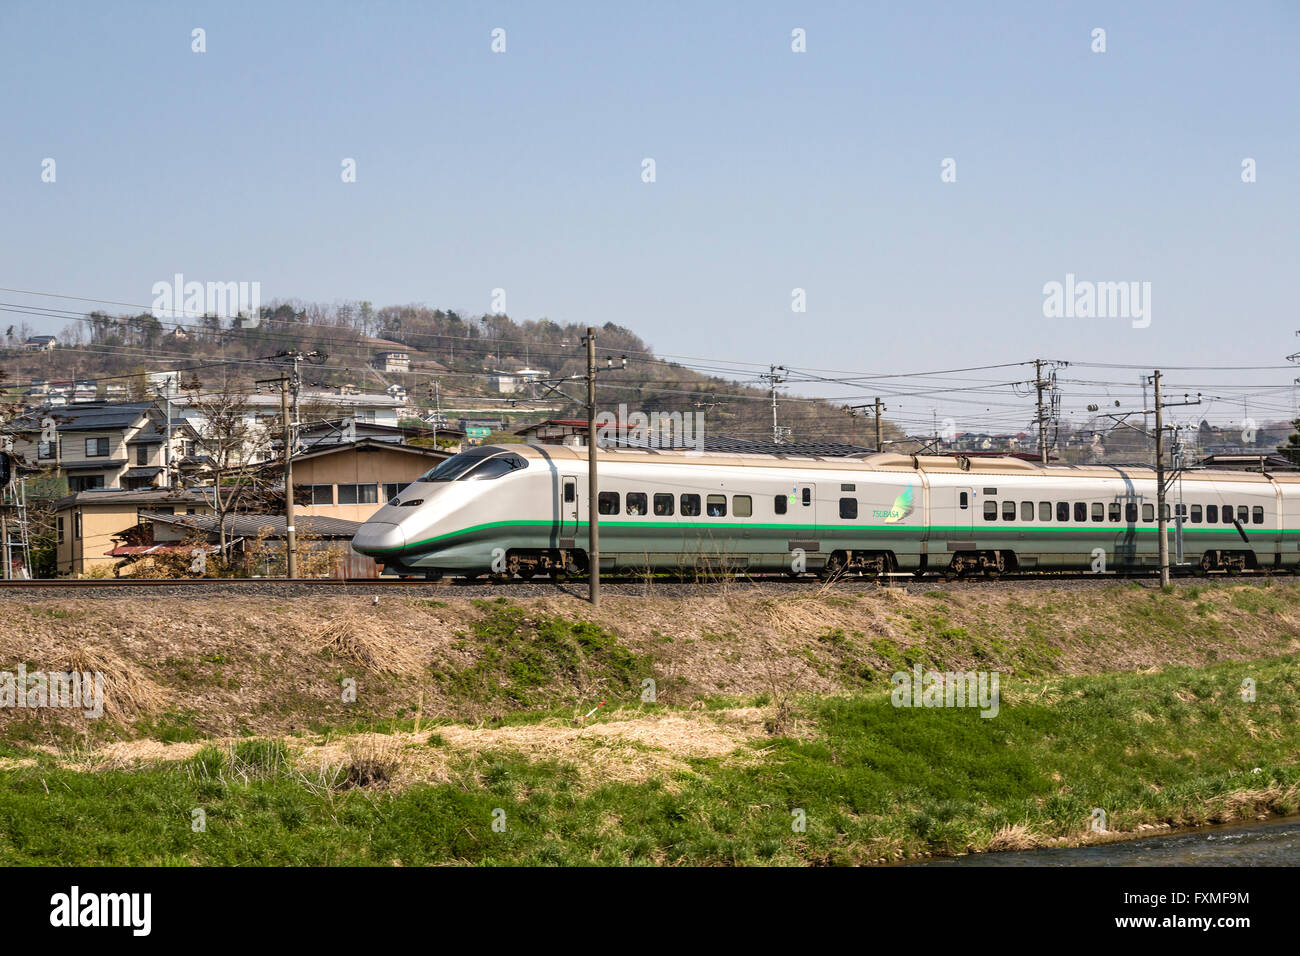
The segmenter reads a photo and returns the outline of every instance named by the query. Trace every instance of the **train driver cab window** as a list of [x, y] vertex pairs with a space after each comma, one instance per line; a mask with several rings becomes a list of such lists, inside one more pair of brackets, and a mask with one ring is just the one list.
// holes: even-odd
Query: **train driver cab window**
[[1262, 506], [1253, 506], [1251, 513], [1251, 520], [1253, 524], [1264, 524], [1264, 510]]
[[752, 516], [752, 497], [747, 495], [737, 495], [733, 497], [733, 514], [737, 517], [748, 517]]
[[839, 515], [841, 519], [851, 520], [857, 518], [858, 514], [858, 503], [856, 498], [850, 497], [843, 497], [839, 499]]
[[1149, 503], [1144, 503], [1142, 506], [1142, 522], [1150, 522], [1154, 521], [1155, 514], [1154, 509], [1154, 505]]
[[1110, 502], [1108, 505], [1108, 519], [1110, 522], [1117, 523], [1121, 521], [1121, 506], [1119, 502]]
[[1194, 504], [1190, 506], [1190, 519], [1191, 523], [1196, 524], [1202, 523], [1203, 516], [1202, 513], [1202, 506], [1198, 504]]
[[1031, 501], [1021, 501], [1021, 521], [1034, 521], [1034, 503]]
[[708, 495], [706, 499], [706, 506], [707, 516], [712, 517], [724, 517], [727, 513], [727, 504], [725, 495]]
[[1002, 517], [1004, 521], [1014, 521], [1016, 517], [1016, 502], [1012, 500], [1007, 500], [1002, 503]]
[[774, 497], [774, 513], [778, 515], [782, 515], [787, 513], [788, 497], [785, 495], [778, 495]]
[[613, 515], [619, 513], [619, 506], [620, 496], [618, 492], [599, 492], [598, 499], [598, 508], [599, 514], [606, 515]]
[[998, 512], [997, 501], [986, 499], [983, 504], [983, 516], [985, 521], [992, 521], [996, 520]]
[[1090, 505], [1091, 515], [1091, 520], [1094, 522], [1102, 522], [1104, 519], [1104, 505], [1100, 502], [1095, 502]]
[[959, 495], [959, 508], [962, 510], [967, 510], [969, 505], [969, 493], [963, 490]]
[[667, 493], [656, 493], [653, 500], [654, 504], [654, 514], [657, 516], [672, 516], [674, 513], [674, 500], [672, 495]]
[[626, 514], [634, 516], [642, 516], [647, 514], [647, 495], [643, 493], [629, 492], [626, 496]]
[[1048, 522], [1052, 521], [1052, 503], [1049, 501], [1040, 501], [1038, 507], [1038, 513], [1039, 521]]
[[1068, 522], [1070, 518], [1070, 507], [1068, 502], [1058, 502], [1056, 506], [1056, 520], [1059, 522]]
[[1207, 505], [1205, 508], [1206, 522], [1212, 524], [1218, 522], [1219, 516], [1219, 510], [1217, 505]]
[[1136, 502], [1127, 502], [1125, 505], [1125, 521], [1128, 523], [1136, 523], [1138, 519], [1138, 507]]
[[701, 512], [701, 500], [699, 494], [683, 494], [680, 496], [681, 514], [684, 516], [699, 516]]

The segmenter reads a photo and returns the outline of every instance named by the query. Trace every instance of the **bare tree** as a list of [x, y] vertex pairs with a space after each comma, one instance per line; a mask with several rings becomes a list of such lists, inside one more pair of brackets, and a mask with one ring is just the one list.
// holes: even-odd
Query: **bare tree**
[[195, 379], [181, 384], [189, 399], [189, 407], [200, 415], [196, 451], [209, 459], [213, 510], [219, 521], [220, 543], [224, 555], [227, 544], [226, 517], [263, 502], [267, 494], [261, 462], [270, 455], [271, 443], [270, 430], [257, 420], [250, 404], [248, 392], [226, 371], [219, 378], [206, 386]]

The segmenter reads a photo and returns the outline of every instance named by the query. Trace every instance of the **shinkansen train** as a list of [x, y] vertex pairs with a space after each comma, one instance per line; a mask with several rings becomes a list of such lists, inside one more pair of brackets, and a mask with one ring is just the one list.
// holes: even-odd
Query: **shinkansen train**
[[[597, 501], [601, 572], [688, 571], [701, 568], [783, 573], [939, 573], [949, 576], [1033, 570], [1133, 570], [1157, 566], [1156, 473], [1145, 467], [1047, 465], [1017, 459], [879, 454], [850, 458], [601, 449]], [[578, 574], [587, 570], [587, 449], [562, 446], [480, 446], [447, 459], [404, 489], [361, 526], [353, 546], [401, 576]], [[1167, 493], [1171, 561], [1178, 568], [1200, 572], [1269, 569], [1295, 572], [1300, 559], [1300, 474], [1190, 470], [1181, 471]]]

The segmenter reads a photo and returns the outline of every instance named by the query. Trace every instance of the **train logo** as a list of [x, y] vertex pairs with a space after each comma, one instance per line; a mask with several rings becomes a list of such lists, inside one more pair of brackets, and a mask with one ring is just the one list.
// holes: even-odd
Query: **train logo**
[[873, 515], [878, 518], [884, 518], [886, 524], [896, 523], [904, 520], [912, 514], [914, 509], [913, 486], [909, 485], [897, 496], [891, 508], [886, 510], [873, 509]]

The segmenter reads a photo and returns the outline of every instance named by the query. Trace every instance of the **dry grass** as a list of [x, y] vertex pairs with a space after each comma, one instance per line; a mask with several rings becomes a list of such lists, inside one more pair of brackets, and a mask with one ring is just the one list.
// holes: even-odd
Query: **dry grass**
[[421, 659], [404, 636], [394, 632], [372, 613], [353, 608], [331, 619], [317, 634], [315, 650], [332, 658], [350, 663], [370, 672], [408, 675], [418, 672], [422, 665]]

